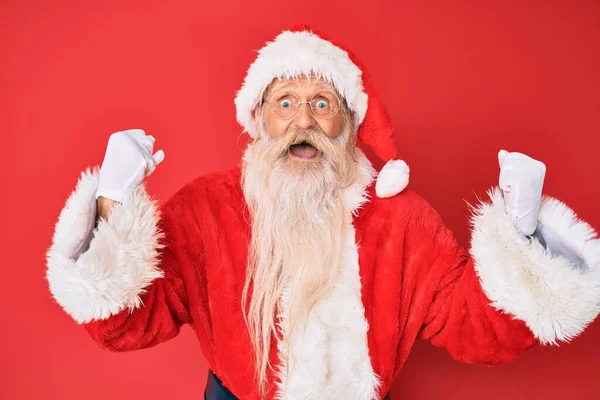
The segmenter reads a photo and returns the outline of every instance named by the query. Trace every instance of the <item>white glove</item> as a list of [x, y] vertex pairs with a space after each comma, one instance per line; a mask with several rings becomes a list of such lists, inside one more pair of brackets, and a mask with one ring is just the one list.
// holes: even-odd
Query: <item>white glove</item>
[[109, 138], [105, 156], [99, 173], [99, 185], [95, 198], [102, 196], [122, 203], [127, 192], [133, 189], [142, 182], [145, 177], [151, 174], [159, 163], [163, 161], [165, 154], [161, 149], [153, 155], [154, 137], [146, 135], [144, 131], [139, 129], [133, 129], [125, 131], [120, 131], [112, 134]]
[[501, 170], [499, 180], [499, 185], [504, 194], [505, 208], [508, 215], [512, 217], [521, 233], [528, 236], [533, 234], [536, 231], [538, 215], [541, 204], [542, 189], [545, 176], [546, 168], [545, 164], [521, 153], [502, 150], [498, 153], [498, 158]]

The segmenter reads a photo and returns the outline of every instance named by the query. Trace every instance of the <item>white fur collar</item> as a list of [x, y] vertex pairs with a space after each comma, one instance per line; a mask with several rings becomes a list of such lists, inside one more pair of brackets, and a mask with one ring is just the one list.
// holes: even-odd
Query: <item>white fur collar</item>
[[366, 192], [366, 188], [371, 185], [377, 175], [377, 173], [368, 159], [362, 151], [357, 148], [358, 160], [358, 174], [356, 182], [344, 190], [344, 206], [349, 213], [356, 215], [361, 206], [368, 201], [368, 196]]

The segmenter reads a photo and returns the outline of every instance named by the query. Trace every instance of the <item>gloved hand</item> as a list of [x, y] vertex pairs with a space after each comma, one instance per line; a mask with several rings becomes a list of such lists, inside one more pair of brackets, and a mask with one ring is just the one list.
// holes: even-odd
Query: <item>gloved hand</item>
[[145, 131], [138, 129], [115, 132], [109, 138], [106, 153], [99, 173], [99, 185], [95, 198], [102, 196], [122, 203], [127, 192], [133, 189], [142, 182], [145, 177], [151, 174], [159, 163], [163, 161], [165, 154], [161, 149], [153, 155], [154, 137], [145, 135]]
[[501, 150], [498, 155], [499, 162], [501, 170], [499, 180], [499, 185], [503, 192], [504, 196], [506, 213], [514, 219], [517, 227], [523, 234], [528, 236], [533, 234], [537, 226], [537, 219], [541, 204], [542, 189], [545, 176], [546, 168], [545, 164], [521, 153]]

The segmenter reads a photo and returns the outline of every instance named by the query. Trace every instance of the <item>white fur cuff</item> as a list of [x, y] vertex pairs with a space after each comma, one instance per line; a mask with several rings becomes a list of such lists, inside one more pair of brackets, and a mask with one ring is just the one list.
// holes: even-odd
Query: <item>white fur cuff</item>
[[163, 275], [159, 267], [158, 252], [162, 235], [157, 228], [159, 214], [155, 202], [148, 197], [143, 184], [127, 194], [122, 204], [117, 203], [111, 210], [106, 220], [102, 218], [94, 231], [96, 210], [95, 205], [95, 195], [98, 185], [99, 167], [82, 173], [75, 189], [68, 199], [55, 226], [52, 245], [47, 251], [47, 277], [52, 295], [68, 314], [81, 324], [96, 319], [105, 319], [127, 308], [134, 309], [142, 304], [140, 297], [146, 287], [155, 279]]
[[542, 344], [555, 344], [559, 341], [568, 341], [583, 331], [596, 317], [600, 311], [600, 242], [594, 230], [586, 222], [579, 220], [573, 210], [558, 200], [544, 196], [538, 219], [547, 228], [559, 235], [581, 254], [589, 268], [584, 271], [566, 257], [550, 253], [536, 240], [530, 240], [519, 232], [504, 210], [504, 200], [500, 189], [496, 188], [488, 193], [493, 202], [480, 204], [476, 209], [472, 219], [473, 229], [471, 251], [483, 290], [496, 309], [507, 312], [524, 321]]

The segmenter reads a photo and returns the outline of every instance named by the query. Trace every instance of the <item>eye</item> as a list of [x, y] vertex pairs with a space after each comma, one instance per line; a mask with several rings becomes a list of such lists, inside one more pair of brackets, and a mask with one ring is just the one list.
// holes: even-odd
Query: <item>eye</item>
[[323, 109], [328, 107], [328, 102], [325, 100], [320, 100], [316, 102], [316, 107], [320, 109]]
[[281, 103], [279, 103], [282, 108], [286, 108], [286, 109], [291, 107], [291, 101], [287, 99], [284, 99], [279, 102]]

